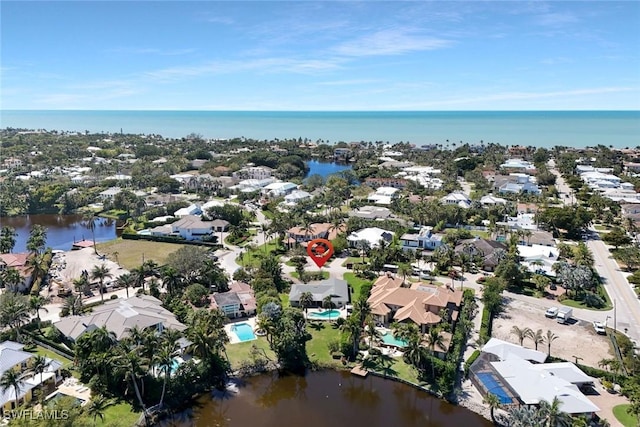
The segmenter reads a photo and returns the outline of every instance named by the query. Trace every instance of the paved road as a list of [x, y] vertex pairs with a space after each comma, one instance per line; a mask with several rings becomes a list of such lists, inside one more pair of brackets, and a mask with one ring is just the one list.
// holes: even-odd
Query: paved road
[[553, 159], [552, 159], [547, 162], [550, 172], [556, 176], [556, 183], [555, 185], [559, 193], [561, 201], [566, 205], [573, 205], [575, 202], [575, 198], [572, 189], [568, 186], [566, 182], [560, 173], [555, 167], [555, 163]]

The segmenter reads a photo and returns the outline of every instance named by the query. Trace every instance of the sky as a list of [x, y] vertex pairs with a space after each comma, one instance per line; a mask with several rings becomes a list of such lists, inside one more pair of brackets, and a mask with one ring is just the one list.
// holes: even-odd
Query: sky
[[363, 111], [410, 110], [640, 110], [640, 1], [498, 1], [412, 1], [408, 2], [294, 1], [122, 1], [0, 1], [1, 64], [0, 97], [1, 109], [183, 110]]

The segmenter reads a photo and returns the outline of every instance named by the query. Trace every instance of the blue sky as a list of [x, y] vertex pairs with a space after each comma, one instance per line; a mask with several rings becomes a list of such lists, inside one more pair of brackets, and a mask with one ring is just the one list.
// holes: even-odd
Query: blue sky
[[429, 2], [270, 1], [122, 2], [73, 1], [65, 2], [1, 1], [1, 100], [3, 109], [148, 109], [175, 110], [523, 110], [640, 109], [640, 3], [636, 1], [612, 2], [517, 2], [451, 1]]

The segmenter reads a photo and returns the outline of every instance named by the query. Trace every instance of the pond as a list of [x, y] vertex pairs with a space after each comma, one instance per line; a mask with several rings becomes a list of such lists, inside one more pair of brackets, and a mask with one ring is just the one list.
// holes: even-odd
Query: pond
[[239, 385], [237, 394], [227, 393], [224, 398], [207, 396], [200, 399], [194, 413], [193, 425], [200, 427], [218, 426], [237, 427], [284, 427], [293, 426], [316, 427], [356, 427], [360, 426], [375, 427], [427, 427], [446, 426], [487, 427], [492, 424], [480, 416], [464, 408], [452, 405], [405, 384], [372, 376], [361, 378], [346, 372], [328, 370], [310, 373], [305, 376], [280, 376], [276, 373], [261, 375], [243, 380]]
[[305, 163], [310, 168], [307, 177], [317, 174], [321, 176], [326, 179], [330, 175], [338, 173], [342, 171], [352, 169], [352, 166], [348, 164], [332, 162], [323, 162], [316, 160], [312, 160]]
[[[26, 251], [26, 243], [29, 237], [30, 231], [32, 226], [38, 224], [44, 226], [47, 230], [47, 247], [62, 250], [70, 250], [74, 242], [82, 240], [92, 240], [92, 233], [83, 220], [81, 215], [67, 215], [40, 214], [36, 215], [31, 215], [12, 217], [4, 217], [0, 218], [0, 227], [9, 226], [15, 228], [17, 233], [15, 246], [13, 252], [18, 253]], [[116, 238], [116, 221], [102, 218], [96, 218], [95, 236], [96, 242], [101, 242], [111, 240]]]

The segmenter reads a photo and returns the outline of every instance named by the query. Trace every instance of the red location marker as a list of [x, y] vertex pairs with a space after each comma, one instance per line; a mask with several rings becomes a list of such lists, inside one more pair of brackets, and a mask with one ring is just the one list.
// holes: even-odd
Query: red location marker
[[329, 240], [323, 239], [315, 239], [308, 242], [307, 248], [307, 252], [309, 256], [320, 269], [332, 255], [333, 255], [334, 251], [333, 247]]

